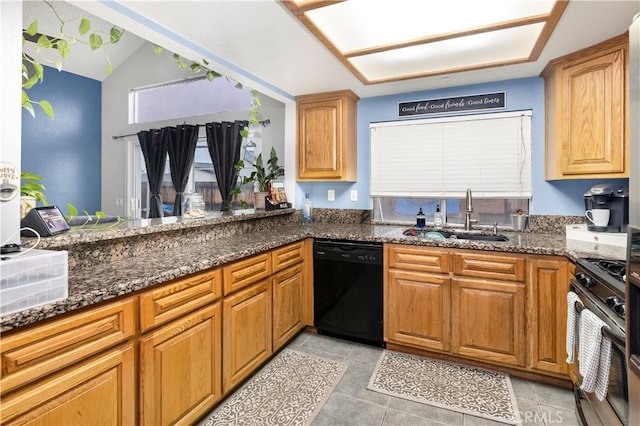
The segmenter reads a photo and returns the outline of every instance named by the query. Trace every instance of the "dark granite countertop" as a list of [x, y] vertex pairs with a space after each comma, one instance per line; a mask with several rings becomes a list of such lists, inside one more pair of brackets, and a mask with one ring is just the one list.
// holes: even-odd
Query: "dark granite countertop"
[[448, 240], [412, 237], [402, 235], [407, 226], [356, 224], [316, 223], [311, 225], [295, 224], [285, 224], [269, 229], [245, 233], [224, 238], [184, 245], [170, 249], [156, 249], [150, 248], [143, 253], [124, 259], [85, 267], [79, 266], [69, 272], [69, 295], [67, 299], [0, 317], [0, 331], [6, 331], [30, 324], [87, 306], [129, 294], [182, 276], [201, 271], [309, 237], [446, 247], [518, 253], [565, 256], [572, 260], [584, 256], [619, 258], [624, 252], [586, 245], [578, 250], [567, 249], [565, 236], [560, 234], [500, 232], [509, 237], [509, 242], [488, 242], [469, 240]]

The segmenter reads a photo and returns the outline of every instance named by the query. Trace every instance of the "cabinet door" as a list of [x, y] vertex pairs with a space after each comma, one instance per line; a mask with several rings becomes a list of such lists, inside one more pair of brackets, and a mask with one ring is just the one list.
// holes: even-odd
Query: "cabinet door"
[[624, 173], [625, 167], [625, 53], [623, 48], [579, 63], [575, 65], [564, 68], [562, 85], [564, 106], [562, 124], [563, 147], [561, 159], [564, 159], [563, 174], [570, 175]]
[[223, 392], [226, 393], [251, 373], [265, 361], [269, 358], [272, 352], [272, 294], [270, 280], [265, 280], [224, 299], [223, 305]]
[[136, 416], [135, 381], [135, 360], [133, 344], [126, 344], [84, 361], [34, 383], [3, 396], [1, 400], [0, 423], [4, 425], [40, 425], [44, 426], [93, 425], [134, 425]]
[[473, 279], [454, 278], [452, 282], [452, 349], [453, 353], [489, 361], [520, 366], [525, 366], [525, 288], [524, 284]]
[[357, 97], [351, 91], [342, 91], [297, 97], [298, 107], [298, 180], [322, 180], [355, 181], [357, 177], [356, 150], [356, 107]]
[[445, 276], [411, 271], [389, 270], [387, 277], [384, 312], [385, 318], [385, 341], [391, 341], [410, 345], [421, 348], [448, 351], [450, 347], [450, 305], [451, 279]]
[[221, 396], [221, 304], [219, 302], [180, 318], [144, 335], [140, 340], [140, 425], [165, 425], [177, 423], [193, 423], [210, 409]]
[[277, 274], [273, 277], [273, 351], [277, 350], [286, 343], [300, 330], [304, 328], [303, 317], [303, 309], [304, 305], [303, 294], [304, 289], [303, 272], [303, 264], [300, 263]]
[[530, 366], [535, 369], [554, 373], [567, 374], [568, 368], [566, 361], [566, 328], [567, 312], [566, 295], [568, 291], [569, 283], [567, 260], [557, 259], [537, 259], [529, 263], [529, 282], [530, 324], [531, 328], [530, 339]]

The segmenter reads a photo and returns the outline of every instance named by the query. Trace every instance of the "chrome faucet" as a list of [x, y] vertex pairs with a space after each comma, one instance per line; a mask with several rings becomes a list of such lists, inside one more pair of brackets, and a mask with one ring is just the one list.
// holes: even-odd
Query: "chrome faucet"
[[478, 219], [471, 219], [471, 215], [473, 211], [472, 202], [472, 194], [471, 189], [467, 189], [466, 192], [466, 201], [465, 222], [464, 229], [467, 230], [471, 230], [472, 228], [472, 223], [476, 223]]

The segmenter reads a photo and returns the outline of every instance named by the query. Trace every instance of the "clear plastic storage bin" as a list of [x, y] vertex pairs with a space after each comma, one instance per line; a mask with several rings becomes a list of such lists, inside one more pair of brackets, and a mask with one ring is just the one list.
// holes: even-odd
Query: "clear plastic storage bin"
[[0, 261], [0, 315], [6, 315], [40, 305], [68, 298], [68, 256], [66, 251], [34, 250], [18, 255], [6, 255], [10, 259]]

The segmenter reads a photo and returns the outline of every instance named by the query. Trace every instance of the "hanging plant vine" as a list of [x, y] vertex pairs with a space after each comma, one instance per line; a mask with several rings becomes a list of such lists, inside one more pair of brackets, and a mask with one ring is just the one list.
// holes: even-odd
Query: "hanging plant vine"
[[[108, 76], [113, 69], [106, 46], [117, 43], [123, 36], [124, 30], [113, 25], [107, 33], [100, 31], [91, 31], [91, 23], [89, 19], [82, 17], [71, 18], [67, 20], [63, 19], [50, 1], [42, 0], [49, 7], [60, 24], [58, 34], [54, 36], [38, 33], [38, 20], [34, 20], [22, 33], [23, 50], [22, 55], [22, 107], [35, 117], [35, 105], [38, 105], [49, 118], [54, 119], [54, 109], [50, 102], [43, 100], [38, 101], [31, 99], [27, 93], [35, 84], [40, 83], [44, 80], [44, 71], [43, 62], [53, 65], [61, 72], [63, 61], [69, 57], [73, 44], [78, 43], [88, 45], [92, 51], [103, 50], [107, 64], [105, 72]], [[38, 59], [26, 53], [24, 49], [27, 42], [34, 44]], [[74, 22], [78, 22], [77, 28], [79, 36], [74, 36], [66, 31], [67, 26]], [[52, 50], [56, 52], [52, 58], [46, 56], [46, 52], [51, 52]]]
[[[196, 75], [204, 75], [210, 81], [223, 76], [223, 75], [209, 68], [210, 63], [203, 58], [201, 62], [189, 60], [173, 52], [173, 59], [180, 70], [189, 70]], [[248, 121], [249, 125], [259, 124], [259, 115], [258, 110], [261, 105], [261, 101], [257, 90], [253, 89], [250, 91], [251, 97], [251, 104], [249, 108], [249, 112]], [[162, 55], [165, 49], [159, 45], [153, 44], [152, 49], [156, 55]], [[243, 84], [225, 76], [226, 80], [235, 84], [235, 88], [240, 89], [244, 88]], [[241, 131], [242, 138], [249, 138], [248, 127]], [[249, 143], [253, 143], [251, 140]]]

